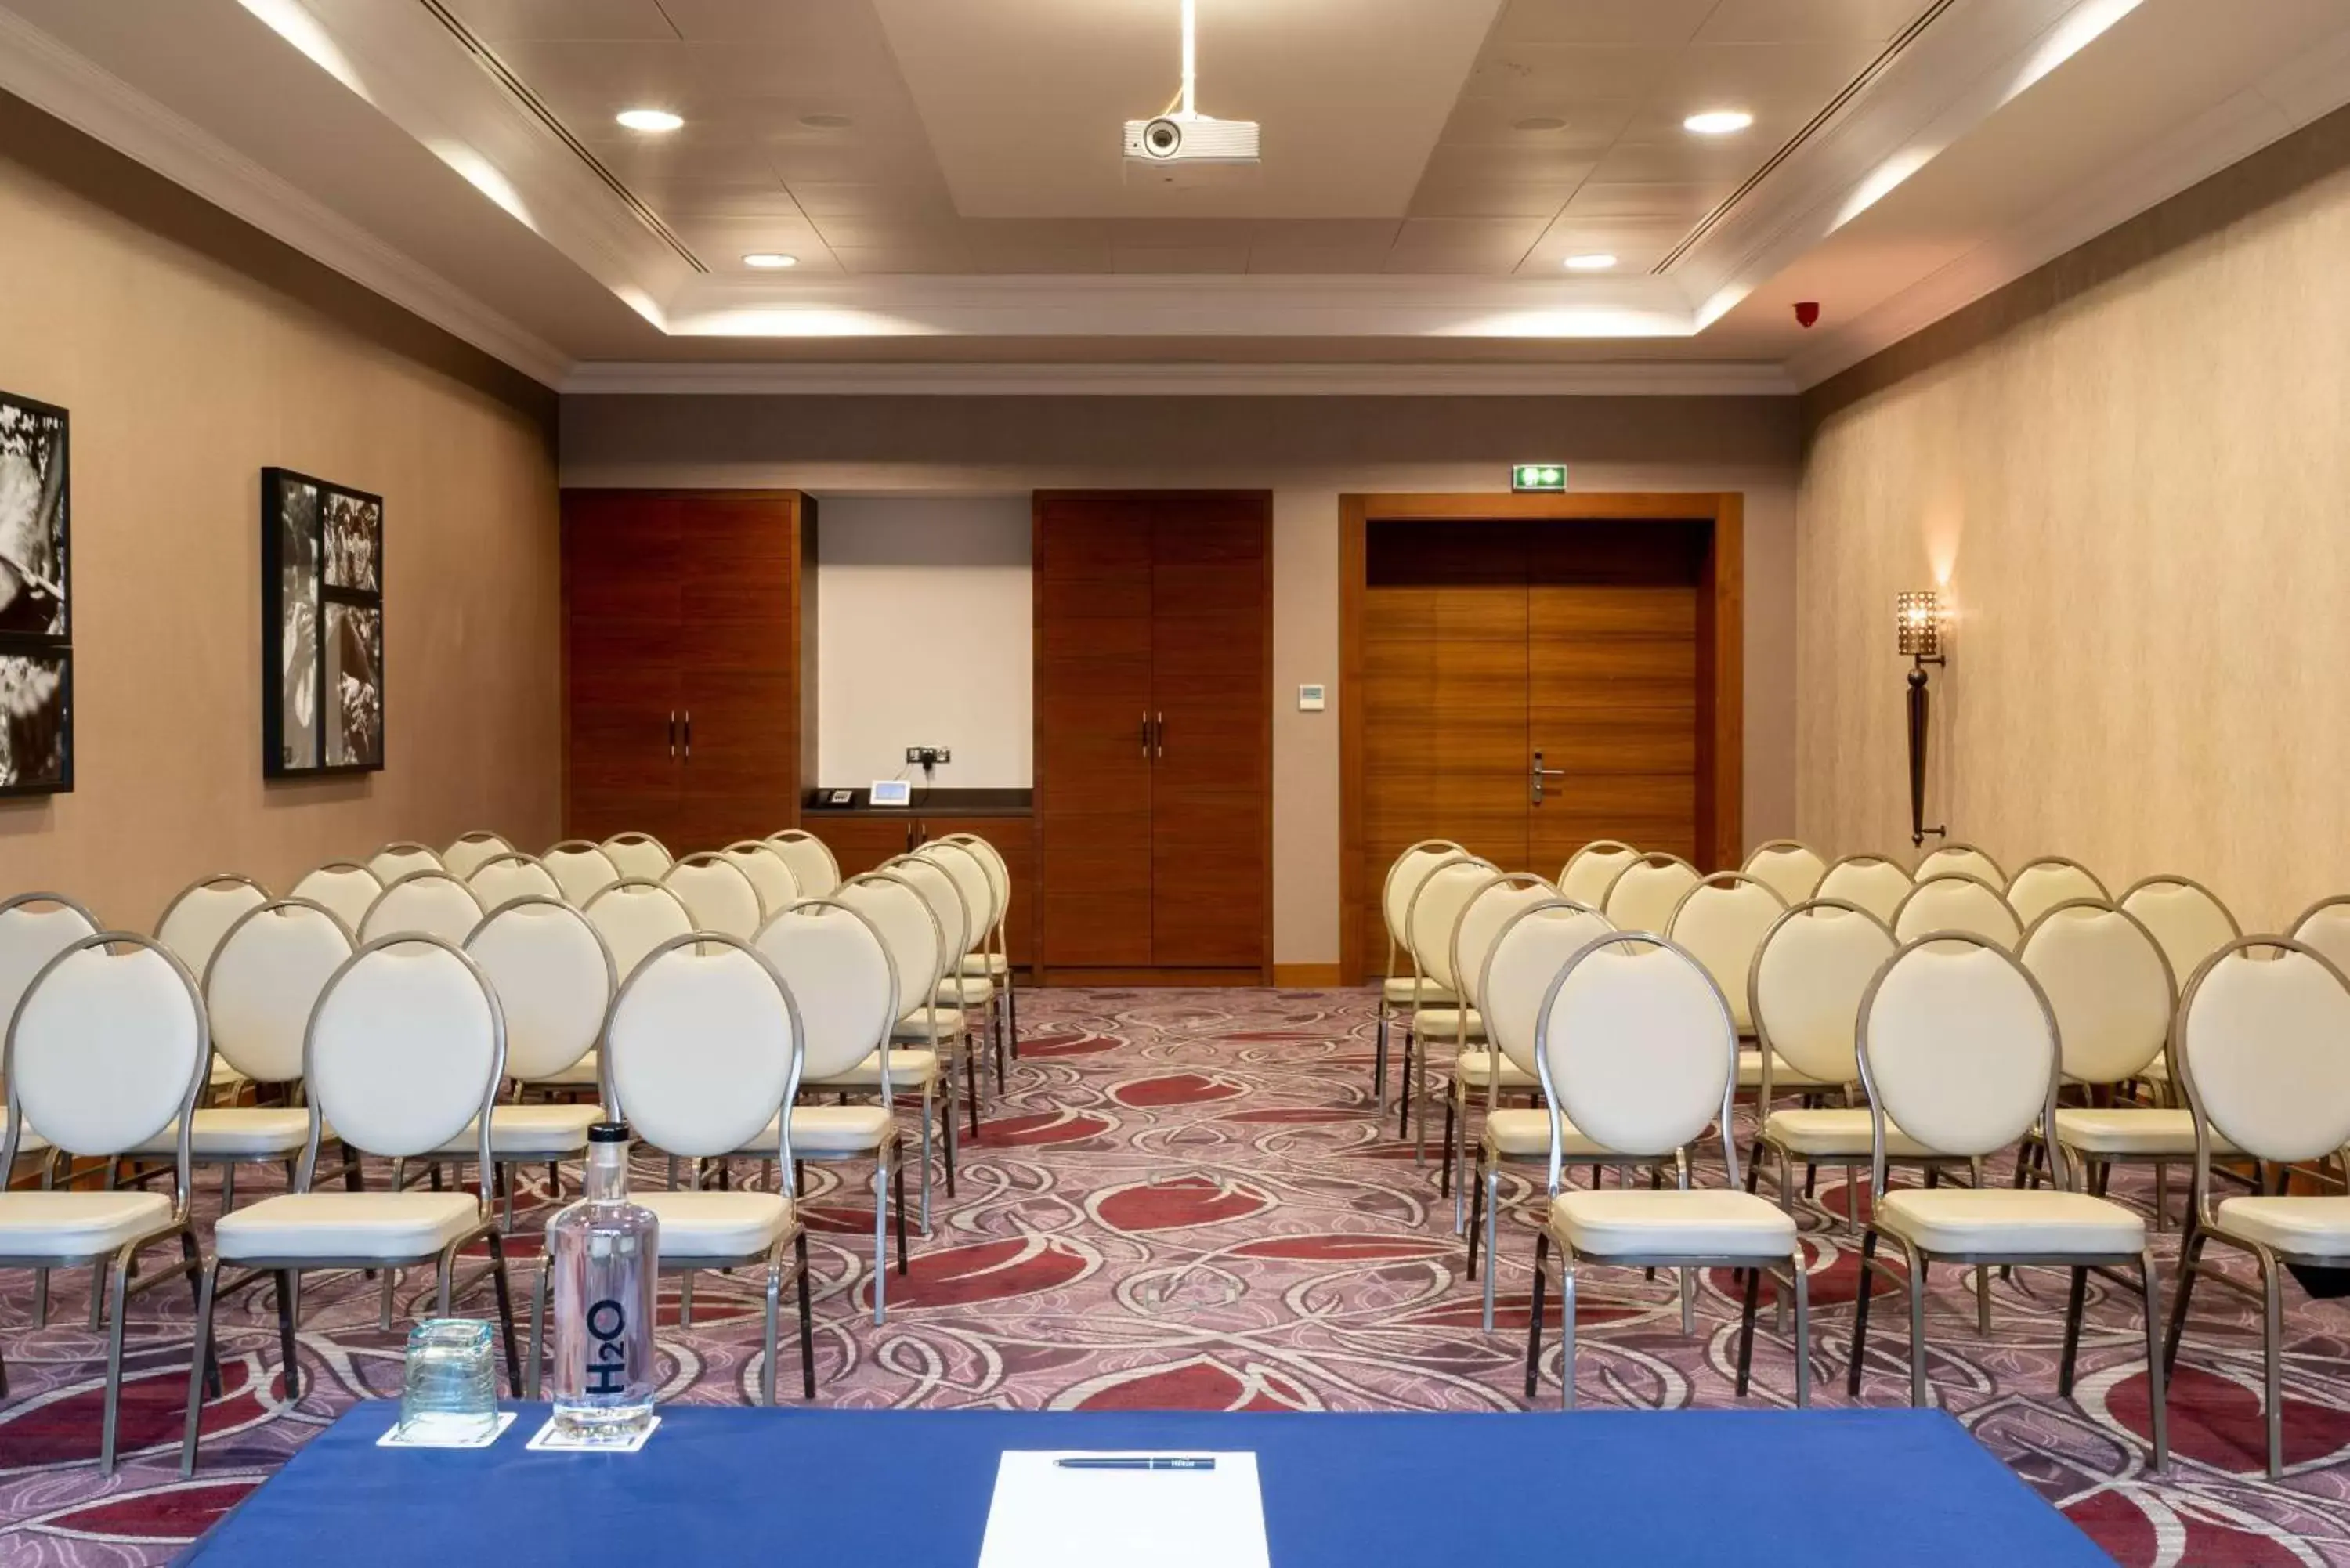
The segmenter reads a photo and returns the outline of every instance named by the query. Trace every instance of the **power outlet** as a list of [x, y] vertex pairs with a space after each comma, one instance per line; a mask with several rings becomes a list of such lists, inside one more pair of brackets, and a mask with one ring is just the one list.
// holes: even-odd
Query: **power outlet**
[[908, 746], [905, 752], [905, 761], [910, 765], [919, 765], [926, 769], [952, 763], [951, 748], [929, 746]]

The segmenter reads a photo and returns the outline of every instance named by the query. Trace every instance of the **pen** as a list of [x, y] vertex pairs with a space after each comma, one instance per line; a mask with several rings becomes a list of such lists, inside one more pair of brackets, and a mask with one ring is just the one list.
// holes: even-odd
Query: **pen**
[[1099, 1470], [1213, 1471], [1216, 1460], [1211, 1457], [1165, 1457], [1132, 1456], [1128, 1457], [1066, 1458], [1055, 1460], [1056, 1467], [1068, 1469]]

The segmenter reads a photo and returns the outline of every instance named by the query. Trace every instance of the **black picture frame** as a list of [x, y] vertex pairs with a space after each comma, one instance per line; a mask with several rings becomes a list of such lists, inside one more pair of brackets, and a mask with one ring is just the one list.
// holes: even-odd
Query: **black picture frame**
[[69, 410], [21, 395], [0, 391], [0, 798], [69, 793], [74, 780], [72, 657], [71, 429]]
[[379, 772], [386, 765], [388, 725], [383, 629], [384, 503], [381, 496], [289, 469], [271, 466], [261, 472], [261, 526], [263, 571], [263, 773], [269, 778], [338, 776]]
[[[73, 653], [68, 645], [0, 642], [0, 799], [70, 793], [74, 787], [74, 740]], [[32, 678], [32, 666], [53, 665], [55, 680], [36, 707], [21, 703], [18, 697]], [[49, 758], [39, 763], [37, 773], [26, 776], [26, 761], [46, 729], [49, 733]]]

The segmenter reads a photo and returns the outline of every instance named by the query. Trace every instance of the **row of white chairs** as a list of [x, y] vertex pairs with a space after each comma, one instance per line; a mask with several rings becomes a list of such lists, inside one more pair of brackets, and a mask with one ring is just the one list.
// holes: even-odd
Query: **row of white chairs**
[[[961, 972], [973, 955], [941, 918], [951, 898], [944, 862], [978, 860], [967, 848], [941, 844], [775, 913], [750, 938], [701, 929], [671, 888], [625, 877], [576, 909], [544, 892], [511, 897], [460, 934], [411, 929], [353, 933], [332, 909], [310, 898], [251, 901], [211, 941], [199, 971], [167, 941], [102, 931], [86, 909], [57, 895], [26, 894], [0, 904], [0, 1010], [13, 1020], [32, 1012], [36, 987], [75, 952], [142, 950], [190, 981], [209, 1083], [220, 1067], [257, 1085], [298, 1085], [306, 1105], [199, 1106], [128, 1139], [94, 1136], [78, 1121], [72, 1095], [46, 1107], [36, 1045], [34, 1079], [20, 1097], [16, 1030], [0, 1069], [8, 1085], [5, 1172], [25, 1153], [40, 1158], [43, 1191], [0, 1199], [0, 1260], [40, 1269], [43, 1311], [48, 1268], [93, 1266], [93, 1327], [109, 1272], [117, 1280], [109, 1389], [118, 1378], [123, 1264], [142, 1247], [189, 1230], [186, 1182], [195, 1163], [224, 1166], [224, 1215], [229, 1214], [236, 1164], [288, 1161], [294, 1192], [310, 1194], [321, 1136], [343, 1141], [346, 1178], [356, 1189], [359, 1152], [393, 1159], [393, 1192], [338, 1198], [410, 1197], [418, 1214], [452, 1208], [437, 1189], [440, 1164], [478, 1160], [484, 1215], [498, 1185], [513, 1192], [509, 1166], [579, 1157], [590, 1125], [610, 1109], [629, 1115], [660, 1081], [621, 1082], [608, 1054], [616, 1006], [648, 963], [681, 948], [731, 941], [792, 981], [813, 1065], [800, 1086], [843, 1103], [795, 1107], [790, 1118], [797, 1158], [875, 1160], [874, 1314], [885, 1314], [885, 1189], [898, 1187], [899, 1270], [905, 1269], [905, 1196], [892, 1097], [897, 1085], [920, 1086], [923, 1111], [922, 1226], [929, 1232], [931, 1105], [944, 1085], [950, 1192], [953, 1179], [953, 1077], [942, 1062], [943, 1033], [960, 1029], [963, 1004], [986, 1005], [990, 981]], [[312, 1078], [317, 1023], [329, 986], [353, 957], [421, 943], [460, 955], [487, 989], [498, 1019], [500, 1081], [558, 1085], [585, 1074], [603, 1106], [511, 1103], [431, 1144], [368, 1133], [369, 1119], [326, 1114]], [[377, 1089], [394, 1094], [441, 1073], [442, 1054], [390, 1036], [378, 1020]], [[110, 1190], [120, 1161], [142, 1157], [173, 1161], [180, 1196], [164, 1212], [161, 1194]], [[52, 1190], [56, 1155], [104, 1159], [109, 1191], [88, 1194]], [[231, 1216], [219, 1255], [274, 1272], [243, 1238], [273, 1199]], [[694, 1160], [772, 1154], [774, 1129], [726, 1151], [653, 1139]], [[290, 1344], [298, 1286], [280, 1280], [281, 1324]], [[433, 1167], [435, 1191], [409, 1192], [405, 1167]], [[93, 1206], [106, 1223], [57, 1225], [56, 1215]], [[131, 1061], [142, 1092], [177, 1080]], [[383, 1261], [388, 1326], [393, 1269], [433, 1255]], [[439, 1254], [444, 1303], [452, 1259], [472, 1231]], [[8, 1235], [16, 1220], [34, 1226], [30, 1241]], [[901, 994], [936, 999], [909, 1012]], [[112, 1456], [111, 1392], [105, 1462]]]
[[[2191, 1161], [2196, 1181], [2168, 1356], [2174, 1356], [2195, 1275], [2248, 1288], [2199, 1261], [2212, 1239], [2252, 1253], [2267, 1308], [2271, 1474], [2281, 1465], [2275, 1302], [2284, 1263], [2324, 1263], [2350, 1253], [2338, 1199], [2215, 1197], [2212, 1159], [2255, 1162], [2255, 1170], [2335, 1155], [2350, 1134], [2350, 993], [2330, 945], [2349, 900], [2325, 899], [2296, 924], [2309, 937], [2241, 937], [2230, 926], [2193, 947], [2203, 891], [2182, 878], [2149, 878], [2129, 908], [2098, 896], [2058, 899], [2020, 929], [1933, 924], [1918, 909], [1956, 916], [1988, 909], [1989, 885], [1963, 873], [1929, 873], [1885, 917], [1846, 897], [1784, 898], [1756, 874], [1701, 875], [1669, 856], [1623, 857], [1593, 907], [1557, 883], [1494, 867], [1446, 842], [1411, 846], [1388, 879], [1406, 886], [1389, 926], [1412, 965], [1409, 989], [1383, 988], [1380, 1005], [1415, 1004], [1407, 1028], [1454, 1040], [1445, 1179], [1472, 1086], [1484, 1088], [1485, 1118], [1467, 1236], [1473, 1275], [1479, 1241], [1492, 1249], [1501, 1169], [1510, 1163], [1546, 1165], [1554, 1201], [1536, 1265], [1553, 1240], [1575, 1256], [1660, 1267], [1674, 1260], [1571, 1240], [1559, 1225], [1562, 1174], [1567, 1167], [1645, 1166], [1689, 1182], [1689, 1142], [1627, 1130], [1606, 1111], [1561, 1106], [1562, 1035], [1560, 956], [1670, 949], [1712, 990], [1733, 1044], [1711, 1129], [1726, 1137], [1734, 1092], [1753, 1086], [1762, 1116], [1744, 1184], [1751, 1193], [1766, 1150], [1778, 1156], [1780, 1210], [1792, 1211], [1794, 1160], [1867, 1162], [1879, 1200], [1863, 1250], [1889, 1236], [1906, 1255], [1912, 1308], [1912, 1399], [1923, 1402], [1923, 1267], [1930, 1259], [1975, 1265], [1981, 1330], [1987, 1332], [1990, 1262], [2052, 1262], [2075, 1271], [2060, 1384], [2070, 1393], [2085, 1269], [2137, 1266], [2150, 1338], [2157, 1308], [2142, 1237], [2123, 1248], [2125, 1210], [2102, 1199], [2113, 1163]], [[1654, 1090], [1676, 1070], [1636, 990], [1584, 1015], [1582, 1050], [1596, 1092]], [[2185, 1084], [2188, 1106], [2058, 1105], [2061, 1085], [2107, 1089], [2155, 1077]], [[2013, 1147], [2018, 1185], [2052, 1135], [2064, 1160], [2046, 1192], [1986, 1189], [1983, 1158]], [[1777, 1091], [1847, 1095], [1859, 1084], [1867, 1106], [1779, 1108]], [[1924, 1169], [1929, 1189], [1886, 1192], [1889, 1164]], [[2012, 1094], [1994, 1116], [1979, 1074], [2003, 1075]], [[1910, 1059], [1891, 1071], [1871, 1056], [1872, 1032]], [[1500, 1096], [1521, 1091], [1546, 1103], [1522, 1112], [1501, 1107]], [[1958, 1168], [1972, 1186], [1932, 1191], [1937, 1176]], [[1731, 1185], [1739, 1185], [1737, 1148], [1724, 1148]], [[1493, 1280], [1488, 1264], [1485, 1324], [1492, 1330]]]

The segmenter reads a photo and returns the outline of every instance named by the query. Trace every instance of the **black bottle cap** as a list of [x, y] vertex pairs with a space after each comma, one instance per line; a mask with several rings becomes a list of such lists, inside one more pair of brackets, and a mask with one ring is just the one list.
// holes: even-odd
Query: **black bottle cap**
[[629, 1141], [630, 1135], [627, 1124], [620, 1122], [602, 1122], [592, 1125], [588, 1135], [590, 1143], [619, 1143]]

